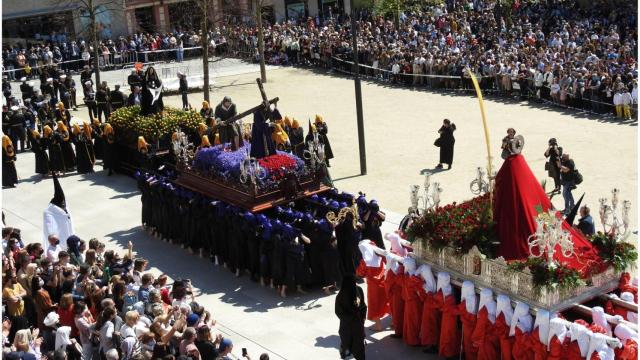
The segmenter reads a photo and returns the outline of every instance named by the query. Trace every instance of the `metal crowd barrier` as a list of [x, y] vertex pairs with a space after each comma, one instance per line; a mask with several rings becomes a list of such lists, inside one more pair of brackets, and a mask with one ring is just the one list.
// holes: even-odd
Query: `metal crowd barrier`
[[[113, 53], [100, 54], [98, 58], [99, 67], [102, 71], [118, 69], [124, 68], [137, 62], [141, 62], [145, 64], [174, 61], [179, 62], [182, 60], [200, 56], [202, 47], [198, 46], [194, 47], [184, 48], [181, 54], [177, 48], [148, 51], [135, 51], [129, 50]], [[39, 69], [55, 65], [64, 70], [70, 70], [79, 71], [85, 65], [93, 64], [94, 56], [93, 52], [89, 60], [79, 59], [67, 60], [59, 62], [53, 62], [45, 64], [25, 67], [25, 68], [3, 69], [2, 74], [13, 74], [9, 77], [17, 80], [23, 76], [31, 78], [36, 78], [39, 73]]]
[[[611, 103], [593, 99], [589, 97], [589, 91], [585, 90], [584, 95], [579, 97], [568, 93], [566, 101], [563, 105], [550, 96], [550, 88], [544, 86], [540, 88], [535, 87], [535, 82], [533, 78], [528, 78], [523, 81], [511, 78], [509, 82], [511, 89], [507, 90], [502, 85], [500, 81], [504, 75], [499, 74], [495, 76], [478, 76], [478, 81], [483, 92], [495, 96], [515, 98], [571, 109], [597, 114], [615, 115], [615, 106]], [[431, 74], [421, 74], [393, 73], [392, 71], [367, 65], [359, 64], [359, 73], [362, 78], [378, 82], [389, 83], [401, 86], [423, 87], [436, 90], [469, 92], [474, 94], [475, 90], [469, 77], [458, 76]], [[353, 76], [353, 62], [332, 56], [328, 65], [334, 71]], [[631, 104], [632, 118], [638, 118], [638, 104]]]

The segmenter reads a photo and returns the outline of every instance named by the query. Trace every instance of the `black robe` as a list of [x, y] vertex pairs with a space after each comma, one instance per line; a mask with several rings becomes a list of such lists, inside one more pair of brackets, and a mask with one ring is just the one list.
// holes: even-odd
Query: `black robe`
[[440, 154], [439, 163], [451, 165], [453, 160], [454, 149], [455, 139], [452, 132], [456, 129], [452, 126], [448, 127], [442, 126], [439, 131], [440, 133], [439, 141], [440, 143]]
[[294, 287], [308, 284], [310, 278], [309, 267], [305, 261], [305, 252], [304, 245], [300, 242], [296, 243], [294, 239], [286, 238], [286, 257], [285, 261], [286, 275], [285, 273], [286, 281], [286, 285], [290, 288], [294, 288]]
[[276, 153], [276, 149], [275, 144], [272, 138], [272, 133], [273, 129], [266, 121], [263, 111], [258, 111], [254, 113], [252, 131], [250, 156], [259, 159]]
[[316, 270], [320, 273], [319, 279], [320, 283], [323, 287], [337, 284], [340, 277], [340, 257], [338, 251], [333, 242], [334, 240], [331, 232], [329, 232], [318, 229], [319, 230], [314, 231], [315, 236], [312, 240], [311, 254], [311, 258], [315, 263], [312, 267], [312, 272], [314, 267], [320, 269]]
[[[220, 124], [218, 128], [220, 136], [221, 143], [233, 142], [235, 136], [241, 136], [242, 134], [238, 122], [234, 122], [230, 124]], [[223, 122], [231, 118], [237, 114], [236, 105], [232, 104], [229, 108], [225, 110], [221, 103], [216, 106], [214, 114], [215, 118], [219, 119]]]
[[98, 159], [102, 160], [104, 157], [104, 139], [102, 135], [102, 130], [100, 126], [93, 126], [92, 124], [92, 135], [94, 142], [94, 150], [95, 158]]
[[305, 149], [304, 146], [305, 146], [304, 142], [303, 129], [300, 127], [293, 129], [292, 127], [289, 131], [289, 136], [292, 148], [292, 153], [300, 158], [304, 157], [302, 156]]
[[316, 123], [316, 128], [322, 139], [323, 145], [324, 143], [324, 148], [325, 156], [327, 160], [332, 159], [334, 156], [330, 143], [327, 136], [328, 130], [328, 128], [326, 122], [321, 122], [323, 123]]
[[3, 156], [2, 171], [2, 187], [11, 187], [15, 186], [18, 182], [17, 172], [15, 167], [15, 163], [16, 157], [14, 150], [11, 156], [3, 147], [3, 151], [2, 158]]
[[37, 139], [30, 135], [31, 137], [32, 150], [35, 155], [35, 172], [39, 174], [45, 175], [50, 172], [49, 167], [49, 158], [46, 151], [47, 147], [46, 144], [46, 140], [42, 138], [37, 138]]
[[273, 249], [270, 260], [271, 264], [271, 270], [270, 270], [273, 283], [276, 286], [285, 285], [286, 267], [286, 255], [287, 245], [286, 241], [279, 232], [274, 232], [272, 236], [273, 242]]
[[339, 254], [341, 267], [343, 274], [347, 275], [349, 274], [354, 275], [359, 262], [359, 257], [360, 253], [357, 246], [360, 237], [358, 232], [353, 228], [351, 215], [347, 215], [344, 221], [336, 226], [335, 231], [337, 242], [337, 246]]
[[108, 169], [114, 171], [117, 169], [117, 161], [118, 157], [116, 153], [116, 147], [115, 140], [111, 134], [107, 136], [103, 136], [103, 168]]
[[76, 165], [76, 156], [72, 146], [72, 142], [70, 136], [68, 140], [64, 140], [65, 134], [60, 134], [62, 140], [60, 144], [64, 161], [65, 166], [68, 171], [73, 170]]
[[379, 218], [377, 214], [372, 214], [370, 213], [368, 218], [364, 223], [363, 238], [372, 240], [376, 246], [382, 249], [385, 249], [382, 233], [380, 227], [382, 222]]
[[65, 165], [65, 163], [61, 145], [61, 142], [63, 142], [62, 138], [58, 133], [54, 133], [50, 138], [46, 139], [46, 144], [48, 148], [49, 152], [50, 166], [50, 170], [54, 172], [65, 172], [69, 170]]
[[257, 280], [260, 274], [260, 266], [259, 241], [257, 232], [257, 228], [255, 222], [255, 218], [250, 219], [246, 216], [244, 216], [244, 224], [243, 228], [245, 240], [244, 242], [246, 246], [247, 250], [247, 259], [246, 266], [249, 271], [251, 275], [252, 280]]
[[339, 331], [340, 341], [341, 339], [340, 350], [342, 355], [348, 350], [357, 360], [361, 360], [365, 359], [364, 337], [365, 339], [364, 326], [365, 318], [367, 310], [364, 293], [361, 287], [357, 286], [353, 276], [345, 276], [342, 282], [342, 287], [335, 300], [335, 313], [340, 320]]
[[93, 167], [95, 161], [95, 157], [92, 143], [89, 138], [89, 141], [83, 134], [78, 136], [74, 136], [73, 141], [76, 149], [77, 171], [81, 174], [94, 172]]

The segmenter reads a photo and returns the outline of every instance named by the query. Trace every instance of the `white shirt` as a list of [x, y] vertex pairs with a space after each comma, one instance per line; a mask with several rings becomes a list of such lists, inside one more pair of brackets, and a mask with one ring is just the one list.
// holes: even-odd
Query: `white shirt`
[[617, 106], [618, 105], [622, 105], [622, 94], [618, 93], [617, 93], [613, 96], [613, 104]]
[[624, 105], [629, 105], [631, 104], [633, 100], [631, 94], [628, 92], [626, 92], [620, 95], [621, 99], [621, 104]]
[[58, 262], [58, 255], [60, 251], [64, 251], [60, 244], [56, 244], [58, 245], [50, 245], [48, 249], [47, 250], [46, 256], [52, 263], [57, 262]]
[[399, 74], [400, 70], [400, 67], [398, 63], [394, 63], [396, 64], [393, 64], [392, 69], [392, 73], [395, 74]]
[[637, 87], [634, 87], [632, 90], [631, 94], [632, 98], [632, 101], [635, 105], [637, 102], [638, 97], [638, 92]]

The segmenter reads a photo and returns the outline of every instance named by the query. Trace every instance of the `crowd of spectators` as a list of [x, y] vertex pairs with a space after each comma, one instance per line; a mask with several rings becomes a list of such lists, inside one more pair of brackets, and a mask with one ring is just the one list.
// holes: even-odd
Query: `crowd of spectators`
[[[56, 235], [49, 236], [47, 245], [38, 242], [26, 244], [22, 241], [20, 229], [5, 227], [2, 231], [3, 312], [2, 341], [2, 357], [8, 359], [178, 359], [210, 360], [240, 358], [232, 355], [233, 345], [231, 340], [216, 332], [216, 322], [211, 313], [195, 301], [190, 281], [186, 279], [176, 279], [169, 285], [167, 275], [155, 276], [147, 270], [148, 260], [134, 256], [133, 245], [129, 242], [126, 254], [122, 257], [115, 250], [106, 250], [105, 244], [95, 238], [86, 242], [74, 235], [62, 242]], [[268, 359], [268, 355], [264, 354], [259, 359]]]
[[[358, 27], [358, 54], [362, 74], [381, 80], [411, 86], [424, 86], [436, 89], [472, 90], [472, 83], [465, 69], [469, 68], [479, 80], [482, 90], [506, 96], [550, 102], [598, 113], [614, 113], [615, 106], [637, 104], [637, 4], [633, 2], [620, 2], [603, 5], [582, 7], [578, 1], [516, 1], [510, 9], [496, 1], [476, 0], [454, 6], [452, 2], [402, 13], [397, 20], [368, 12], [359, 14]], [[316, 66], [350, 73], [352, 54], [350, 19], [341, 16], [324, 19], [292, 20], [278, 24], [265, 24], [265, 62], [274, 65]], [[126, 63], [168, 60], [183, 61], [185, 48], [197, 47], [200, 43], [200, 32], [176, 30], [170, 33], [154, 34], [142, 33], [101, 42], [101, 64], [107, 68]], [[35, 77], [42, 65], [60, 63], [62, 68], [71, 67], [76, 70], [89, 63], [93, 54], [91, 46], [83, 40], [68, 42], [66, 37], [57, 36], [48, 43], [11, 46], [3, 50], [3, 61], [8, 72], [9, 80], [25, 75]], [[220, 27], [210, 33], [210, 47], [220, 54], [232, 49], [229, 54], [259, 60], [256, 28], [248, 23]], [[621, 100], [630, 104], [616, 103], [616, 93]], [[199, 49], [190, 53], [199, 57]]]
[[[493, 91], [502, 95], [553, 101], [559, 104], [602, 113], [613, 111], [614, 94], [628, 91], [637, 104], [637, 4], [632, 2], [620, 2], [613, 8], [606, 6], [591, 6], [583, 10], [577, 1], [519, 1], [510, 9], [501, 8], [493, 1], [475, 1], [455, 7], [441, 5], [425, 7], [421, 11], [402, 13], [399, 22], [370, 14], [360, 16], [358, 23], [358, 57], [364, 74], [384, 80], [407, 85], [454, 89], [471, 89], [471, 82], [465, 68], [472, 69], [485, 91]], [[319, 66], [351, 72], [352, 47], [350, 23], [348, 19], [341, 21], [328, 20], [323, 23], [310, 19], [306, 22], [276, 24], [265, 28], [265, 61], [270, 64]], [[239, 54], [249, 55], [258, 61], [256, 28], [236, 26], [228, 36], [230, 47]]]
[[[199, 50], [201, 43], [199, 32], [176, 30], [169, 33], [137, 33], [131, 36], [121, 36], [116, 39], [105, 39], [99, 41], [99, 63], [101, 68], [108, 69], [117, 68], [122, 65], [138, 62], [148, 62], [173, 60], [181, 63], [185, 57], [185, 48], [188, 52], [186, 56], [198, 56], [202, 54]], [[41, 74], [42, 69], [55, 64], [62, 70], [78, 71], [86, 65], [91, 65], [95, 54], [93, 45], [84, 39], [72, 40], [65, 36], [51, 36], [47, 42], [40, 41], [11, 44], [4, 47], [2, 55], [3, 65], [8, 80], [17, 80], [24, 76], [28, 78], [36, 78]], [[212, 31], [209, 36], [210, 42], [210, 48], [219, 52], [224, 50], [225, 38], [217, 31]]]

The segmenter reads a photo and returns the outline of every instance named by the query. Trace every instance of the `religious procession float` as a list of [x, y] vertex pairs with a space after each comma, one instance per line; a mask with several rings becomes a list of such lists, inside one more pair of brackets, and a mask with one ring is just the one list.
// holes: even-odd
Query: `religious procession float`
[[[239, 276], [245, 270], [257, 281], [276, 287], [283, 297], [288, 289], [302, 290], [302, 285], [315, 284], [328, 291], [338, 283], [340, 273], [357, 273], [368, 280], [369, 319], [379, 323], [380, 318], [390, 313], [395, 333], [408, 344], [428, 346], [445, 358], [464, 354], [467, 359], [520, 359], [545, 358], [555, 351], [558, 359], [565, 359], [563, 352], [571, 347], [579, 358], [626, 358], [637, 348], [637, 285], [628, 273], [637, 262], [637, 249], [626, 240], [630, 234], [628, 214], [632, 203], [620, 199], [619, 190], [613, 190], [611, 201], [600, 199], [599, 218], [603, 230], [588, 238], [572, 226], [580, 202], [566, 217], [555, 209], [521, 153], [525, 139], [520, 136], [503, 139], [503, 163], [499, 171], [493, 172], [487, 131], [488, 169], [479, 168], [469, 188], [475, 197], [465, 202], [440, 205], [441, 186], [427, 173], [422, 194], [418, 185], [410, 186], [411, 209], [395, 234], [386, 234], [392, 248], [386, 250], [379, 227], [384, 217], [376, 201], [335, 190], [326, 167], [328, 139], [310, 123], [308, 135], [299, 149], [288, 152], [278, 150], [277, 135], [283, 125], [276, 98], [269, 100], [258, 80], [263, 102], [255, 107], [210, 126], [200, 126], [201, 119], [193, 113], [169, 112], [141, 119], [135, 107], [116, 114], [110, 120], [130, 145], [137, 139], [137, 151], [149, 157], [146, 139], [171, 155], [173, 164], [153, 171], [141, 167], [136, 174], [142, 194], [142, 225], [156, 236], [208, 254], [214, 262], [227, 266]], [[219, 126], [232, 126], [248, 114], [253, 116], [249, 137]], [[223, 141], [210, 143], [207, 134], [215, 139], [226, 130]], [[478, 90], [483, 118], [482, 96]], [[453, 288], [461, 302], [454, 299]]]

